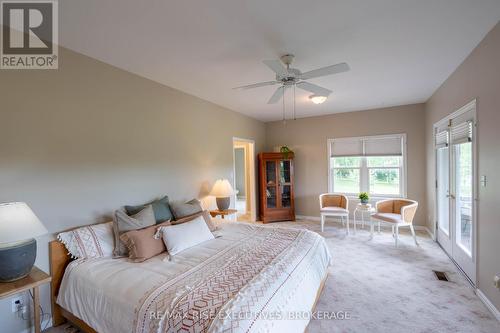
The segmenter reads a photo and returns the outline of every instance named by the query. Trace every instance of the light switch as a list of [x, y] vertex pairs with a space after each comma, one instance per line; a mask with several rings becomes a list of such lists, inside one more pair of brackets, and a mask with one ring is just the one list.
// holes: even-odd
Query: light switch
[[482, 175], [480, 179], [480, 182], [483, 187], [486, 187], [486, 175]]

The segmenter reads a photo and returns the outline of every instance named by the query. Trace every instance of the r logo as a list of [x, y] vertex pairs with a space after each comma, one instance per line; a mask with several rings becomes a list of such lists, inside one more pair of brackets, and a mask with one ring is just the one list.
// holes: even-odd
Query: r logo
[[52, 54], [52, 3], [5, 3], [4, 1], [2, 10], [4, 27], [3, 32], [3, 54]]

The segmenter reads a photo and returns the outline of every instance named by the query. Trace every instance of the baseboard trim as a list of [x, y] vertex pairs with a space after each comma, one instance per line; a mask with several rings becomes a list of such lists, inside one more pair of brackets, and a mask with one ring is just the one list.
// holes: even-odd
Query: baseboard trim
[[[41, 325], [42, 326], [40, 326], [42, 330], [44, 329], [48, 329], [52, 327], [53, 327], [52, 322], [52, 318], [49, 318], [45, 320], [42, 320]], [[33, 325], [19, 332], [20, 333], [34, 333], [35, 331], [35, 329]]]
[[[433, 234], [427, 226], [414, 225], [414, 229], [420, 231], [424, 231], [432, 238], [430, 239], [434, 239], [434, 235]], [[296, 215], [296, 218], [299, 219], [314, 221], [320, 222], [320, 217], [318, 216], [312, 216], [300, 215]], [[350, 221], [352, 220], [351, 216], [350, 218], [349, 217]]]
[[296, 219], [309, 220], [316, 221], [320, 221], [320, 217], [318, 216], [312, 216], [300, 215], [296, 215]]
[[430, 238], [434, 240], [434, 236], [433, 234], [427, 226], [414, 225], [414, 229], [420, 231], [425, 231], [430, 237]]
[[495, 317], [500, 323], [500, 312], [491, 302], [486, 296], [480, 289], [476, 289], [476, 294], [479, 298], [485, 305]]

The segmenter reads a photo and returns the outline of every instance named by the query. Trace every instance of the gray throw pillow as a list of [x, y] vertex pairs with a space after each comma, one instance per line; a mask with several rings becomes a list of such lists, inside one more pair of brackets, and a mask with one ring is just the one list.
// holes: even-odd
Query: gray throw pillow
[[115, 243], [113, 254], [114, 257], [122, 257], [127, 255], [127, 249], [123, 243], [120, 239], [121, 234], [132, 230], [136, 230], [151, 226], [156, 224], [153, 208], [150, 204], [136, 214], [132, 216], [128, 216], [125, 211], [119, 210], [115, 211], [113, 222], [113, 228]]
[[152, 205], [156, 221], [156, 223], [161, 223], [165, 221], [172, 220], [173, 216], [169, 206], [169, 199], [167, 195], [162, 198], [143, 205], [132, 206], [128, 205], [125, 206], [125, 209], [128, 215], [134, 215], [143, 209], [148, 205]]
[[190, 216], [203, 211], [200, 201], [196, 199], [193, 199], [189, 201], [184, 203], [170, 203], [170, 208], [173, 214], [175, 219], [177, 220], [187, 216]]

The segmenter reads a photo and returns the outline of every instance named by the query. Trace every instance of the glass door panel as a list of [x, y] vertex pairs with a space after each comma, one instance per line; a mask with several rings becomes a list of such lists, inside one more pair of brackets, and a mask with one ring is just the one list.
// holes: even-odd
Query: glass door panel
[[473, 184], [472, 165], [473, 167], [472, 152], [472, 143], [470, 142], [463, 143], [454, 145], [455, 163], [455, 220], [456, 242], [470, 257], [471, 255], [472, 243], [472, 228]]
[[280, 182], [281, 184], [290, 183], [291, 177], [291, 165], [290, 160], [283, 160], [279, 162], [279, 168]]
[[437, 217], [438, 225], [439, 229], [443, 232], [448, 236], [449, 234], [449, 225], [450, 221], [449, 216], [449, 158], [449, 148], [447, 147], [437, 149]]
[[266, 203], [268, 208], [276, 208], [277, 206], [276, 187], [274, 186], [268, 186], [266, 190]]
[[266, 204], [267, 208], [277, 208], [278, 202], [277, 195], [278, 193], [277, 188], [278, 184], [277, 179], [277, 172], [276, 168], [277, 162], [275, 161], [266, 161]]
[[266, 183], [269, 187], [270, 186], [276, 185], [276, 162], [274, 161], [266, 161]]
[[286, 208], [292, 207], [291, 206], [291, 185], [282, 185], [281, 187], [280, 185], [281, 193], [280, 191], [281, 203], [281, 207]]

